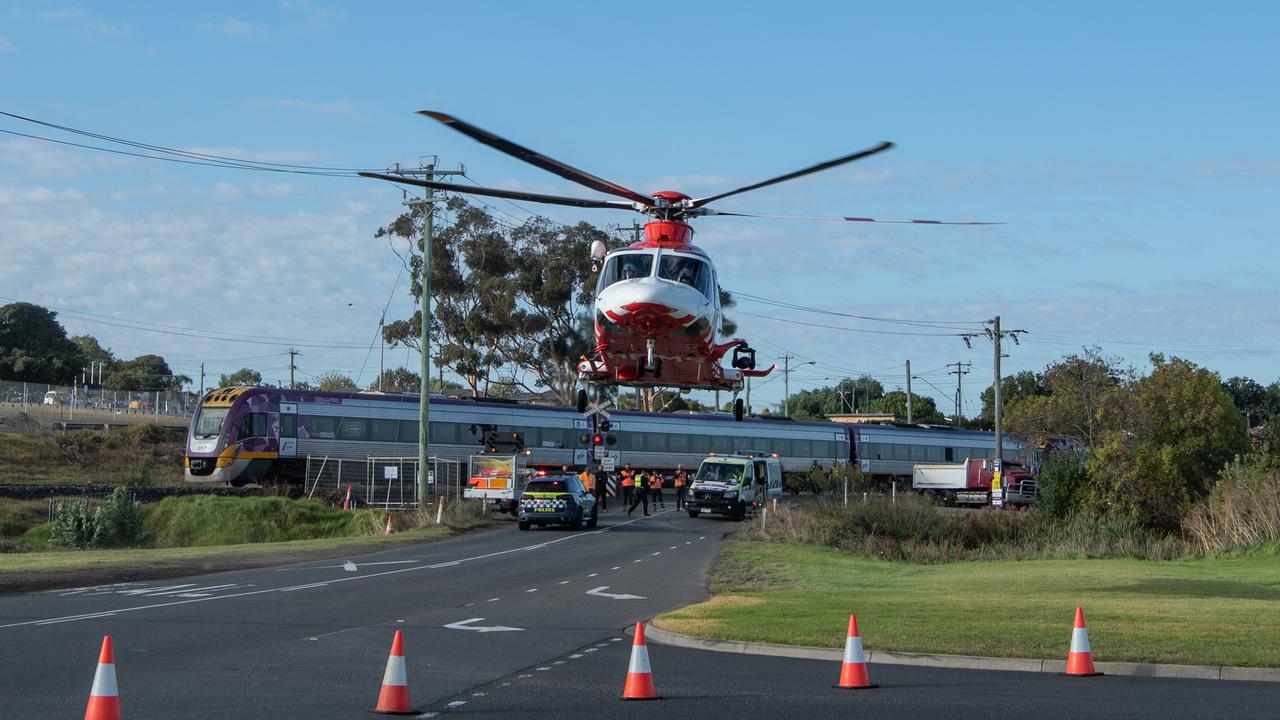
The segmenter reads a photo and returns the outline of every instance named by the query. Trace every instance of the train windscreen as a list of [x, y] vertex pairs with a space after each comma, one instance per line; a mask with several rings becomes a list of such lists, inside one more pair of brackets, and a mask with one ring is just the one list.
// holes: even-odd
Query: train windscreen
[[217, 437], [220, 433], [223, 424], [231, 408], [223, 407], [214, 408], [204, 407], [200, 409], [194, 424], [193, 436], [198, 439], [205, 439]]

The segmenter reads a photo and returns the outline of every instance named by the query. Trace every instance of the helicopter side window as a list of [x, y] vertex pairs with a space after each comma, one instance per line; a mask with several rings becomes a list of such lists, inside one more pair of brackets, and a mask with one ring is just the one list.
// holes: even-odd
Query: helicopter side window
[[609, 259], [601, 276], [601, 289], [622, 280], [644, 278], [650, 275], [653, 264], [653, 255], [644, 253], [627, 254], [615, 255]]

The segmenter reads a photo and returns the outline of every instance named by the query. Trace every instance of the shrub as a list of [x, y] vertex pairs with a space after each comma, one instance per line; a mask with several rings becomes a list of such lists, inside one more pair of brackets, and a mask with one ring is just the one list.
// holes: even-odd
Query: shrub
[[150, 534], [145, 527], [145, 515], [139, 503], [133, 501], [125, 487], [118, 487], [113, 492], [107, 503], [95, 510], [92, 543], [94, 547], [121, 547], [141, 544], [148, 540]]
[[1035, 504], [1036, 508], [1056, 518], [1064, 518], [1083, 507], [1084, 495], [1089, 479], [1082, 454], [1069, 451], [1055, 452], [1047, 465], [1036, 478], [1038, 494]]
[[50, 530], [49, 543], [55, 547], [68, 548], [86, 548], [92, 543], [94, 531], [94, 515], [87, 500], [81, 499], [69, 502], [61, 502], [56, 507]]

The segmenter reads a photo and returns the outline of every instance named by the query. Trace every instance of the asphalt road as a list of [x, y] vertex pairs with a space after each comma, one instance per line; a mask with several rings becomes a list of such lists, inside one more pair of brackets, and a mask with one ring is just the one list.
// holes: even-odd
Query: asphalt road
[[872, 666], [873, 691], [844, 691], [831, 688], [839, 669], [832, 663], [728, 654], [649, 646], [660, 700], [642, 703], [619, 701], [631, 644], [623, 630], [639, 620], [706, 598], [705, 581], [724, 535], [737, 526], [730, 522], [668, 512], [629, 520], [615, 509], [593, 533], [549, 529], [519, 532], [512, 525], [452, 540], [339, 560], [152, 582], [0, 597], [0, 718], [75, 717], [83, 713], [102, 636], [111, 633], [125, 718], [363, 718], [376, 701], [394, 629], [404, 630], [411, 702], [424, 714], [494, 717], [769, 717], [803, 712], [814, 717], [872, 716], [956, 717], [1277, 717], [1280, 689], [1271, 684], [1107, 677], [1084, 679], [1047, 675]]

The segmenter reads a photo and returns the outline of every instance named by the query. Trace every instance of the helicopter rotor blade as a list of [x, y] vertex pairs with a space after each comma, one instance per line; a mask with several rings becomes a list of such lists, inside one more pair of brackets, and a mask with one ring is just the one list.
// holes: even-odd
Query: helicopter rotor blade
[[887, 224], [961, 225], [1003, 225], [1008, 223], [1001, 221], [996, 222], [988, 221], [946, 221], [922, 219], [884, 219], [864, 217], [840, 216], [816, 216], [739, 212], [708, 210], [701, 213], [706, 215], [729, 216], [775, 219], [818, 221], [867, 222]]
[[886, 141], [867, 149], [760, 182], [708, 197], [696, 199], [689, 206], [693, 208], [697, 208], [726, 197], [758, 189], [835, 167], [871, 156], [893, 148], [895, 143]]
[[359, 172], [359, 176], [451, 192], [533, 202], [588, 208], [637, 210], [636, 203], [617, 200], [603, 200], [585, 199], [465, 185], [427, 180], [385, 173]]
[[573, 167], [444, 113], [422, 109], [419, 114], [432, 118], [473, 139], [509, 155], [566, 179], [597, 191], [626, 198], [634, 202], [647, 206], [653, 206], [655, 202], [653, 198], [634, 191], [612, 182]]

